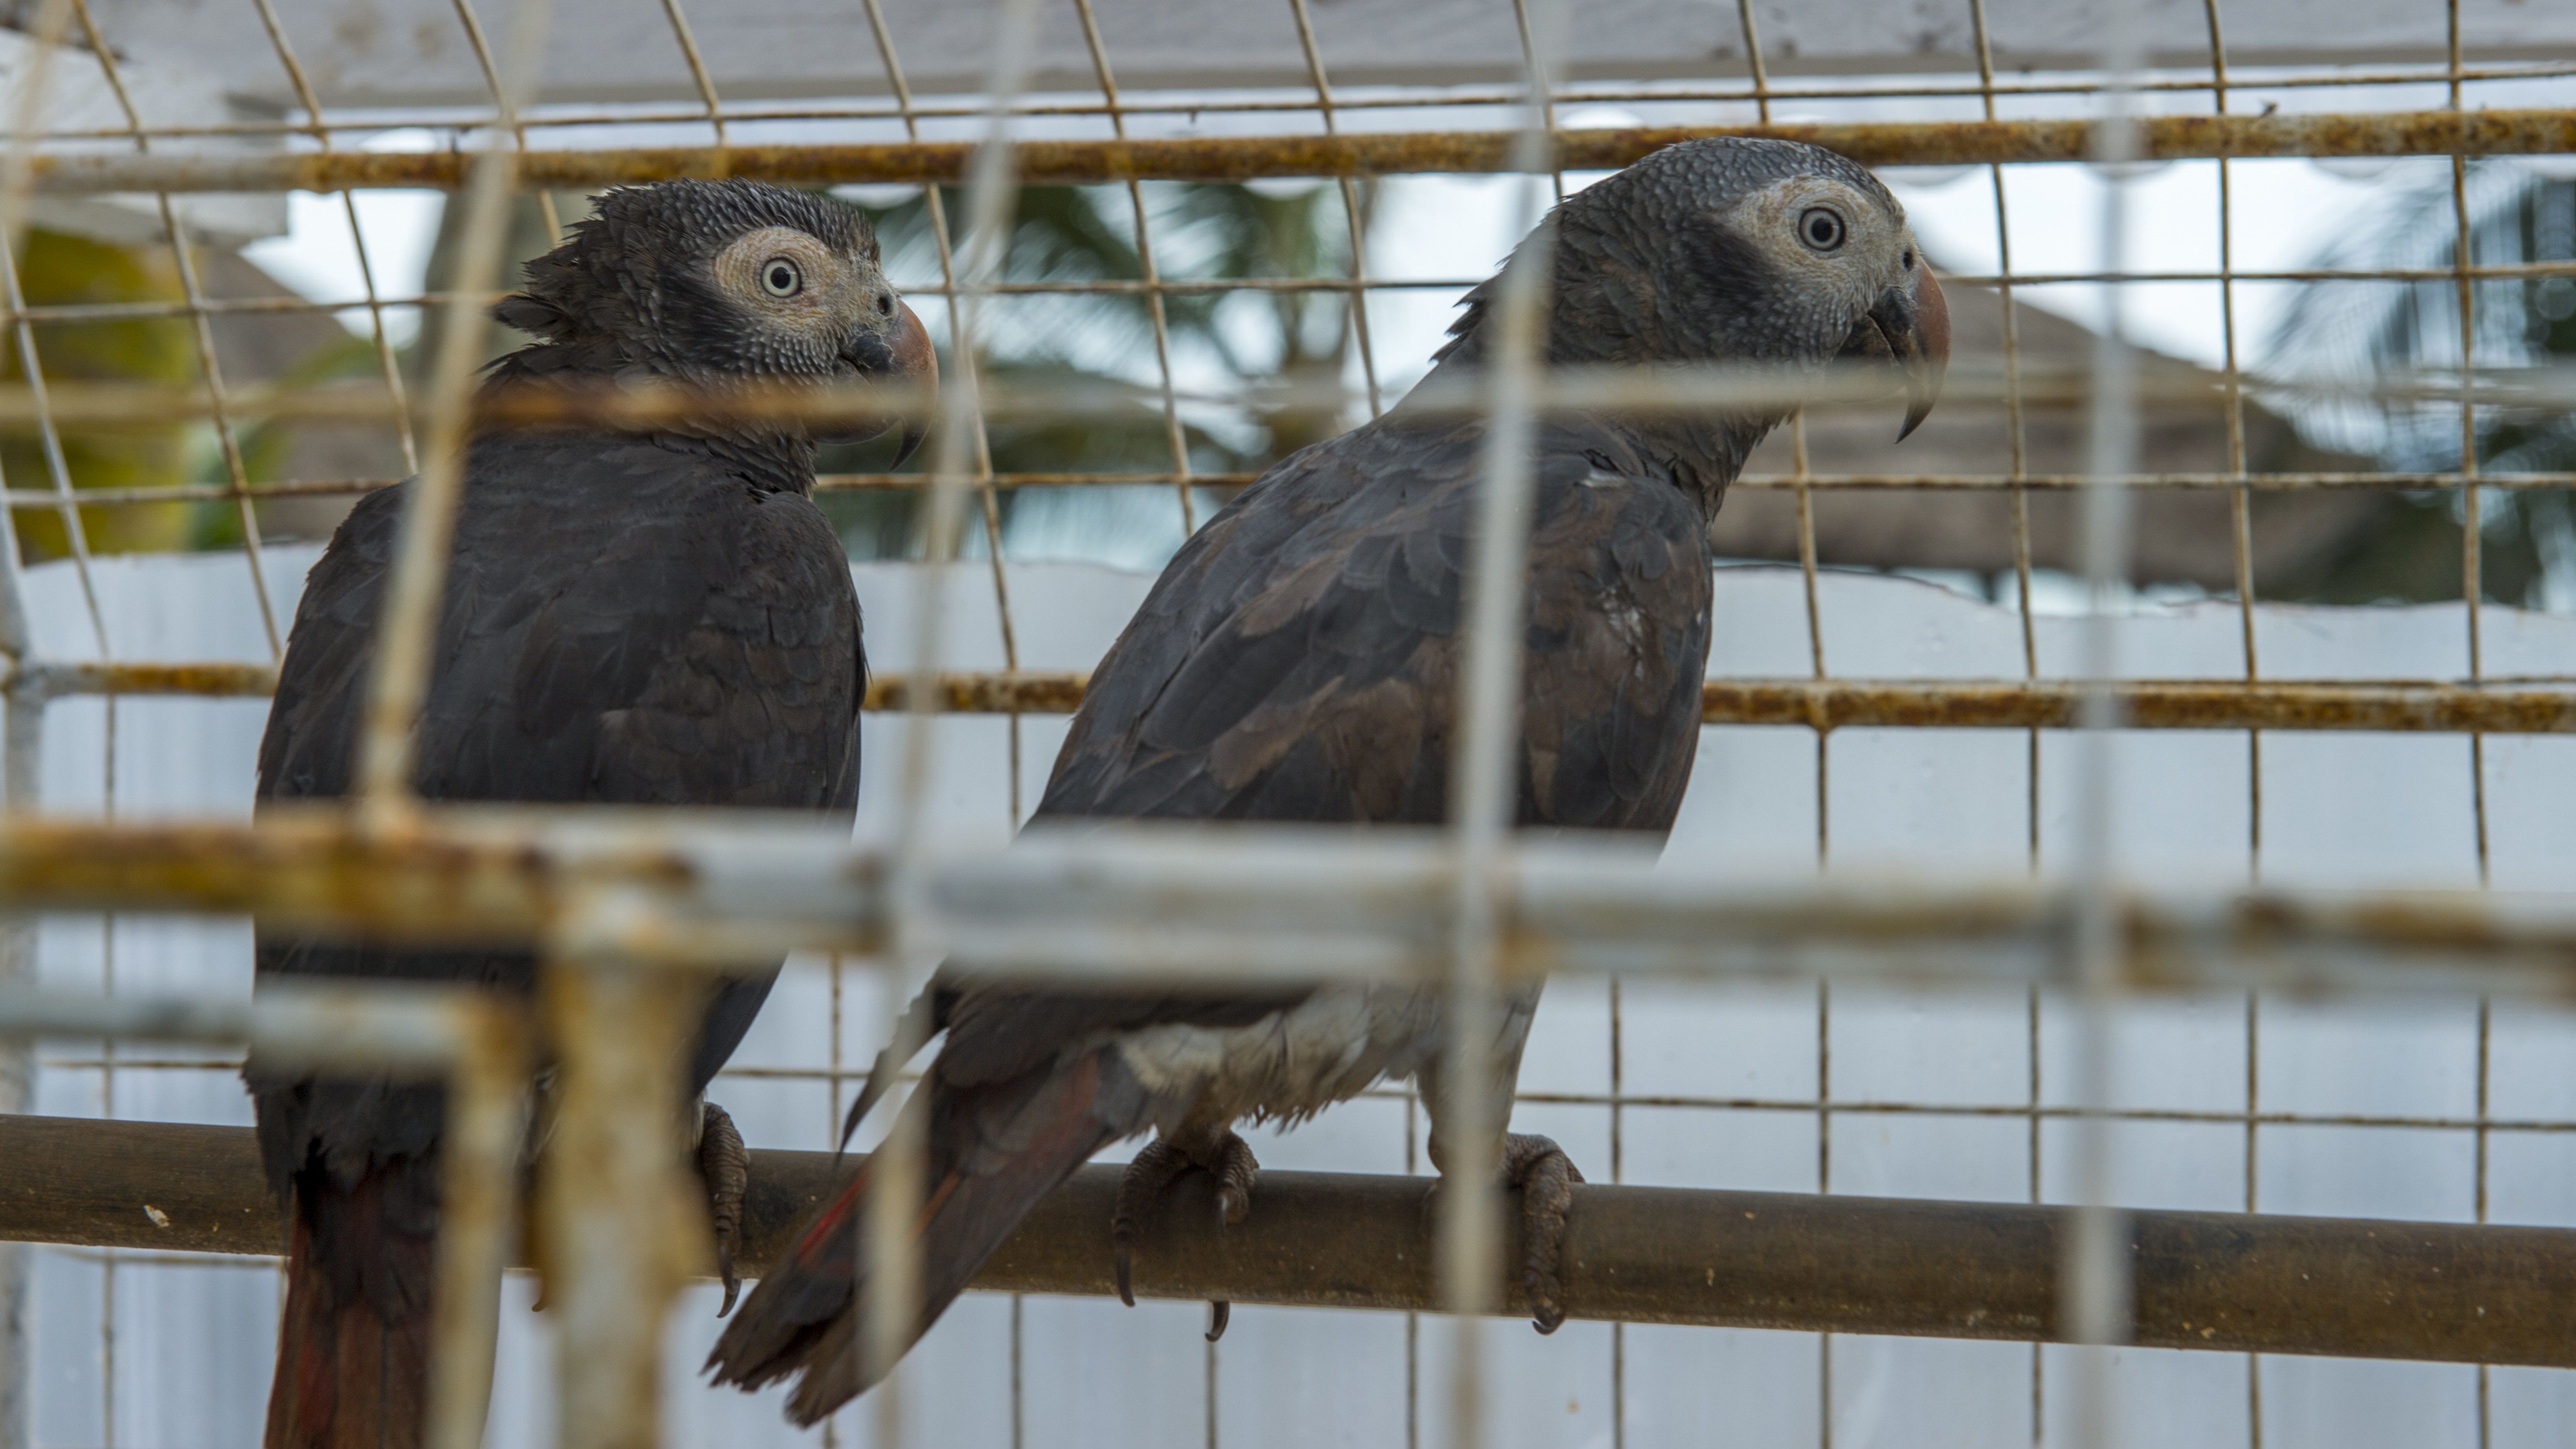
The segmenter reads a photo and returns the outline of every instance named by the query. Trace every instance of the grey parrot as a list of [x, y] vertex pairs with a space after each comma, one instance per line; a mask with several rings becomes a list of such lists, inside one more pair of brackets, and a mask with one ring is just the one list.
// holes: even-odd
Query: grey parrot
[[[1470, 539], [1484, 471], [1484, 421], [1400, 405], [1382, 418], [1281, 461], [1183, 546], [1094, 674], [1037, 817], [1433, 824], [1447, 819]], [[1036, 1202], [1102, 1146], [1156, 1128], [1129, 1170], [1111, 1229], [1124, 1297], [1127, 1256], [1163, 1187], [1189, 1169], [1214, 1173], [1230, 1221], [1249, 1209], [1258, 1165], [1233, 1126], [1241, 1120], [1295, 1122], [1393, 1076], [1425, 1088], [1435, 1165], [1444, 1158], [1443, 996], [1409, 986], [1321, 985], [1210, 995], [1057, 991], [942, 976], [917, 1009], [946, 1039], [905, 1110], [924, 1116], [928, 1196], [918, 1228], [924, 1332]], [[1903, 367], [1910, 431], [1931, 407], [1947, 359], [1947, 309], [1896, 200], [1869, 172], [1826, 150], [1776, 140], [1720, 139], [1674, 145], [1568, 198], [1556, 211], [1546, 356], [1553, 365], [1770, 364], [1814, 369], [1855, 357]], [[1780, 412], [1641, 417], [1554, 414], [1536, 428], [1518, 771], [1518, 825], [1664, 834], [1674, 821], [1696, 755], [1713, 598], [1705, 535], [1727, 487]], [[865, 1317], [858, 1231], [868, 1190], [864, 1168], [799, 1230], [714, 1349], [717, 1380], [752, 1388], [799, 1373], [788, 1413], [810, 1425], [869, 1386], [855, 1342]], [[1552, 1141], [1509, 1133], [1494, 1146], [1525, 1217], [1523, 1282], [1542, 1332], [1559, 1323], [1557, 1258], [1575, 1171]], [[1431, 376], [1456, 382], [1487, 366], [1498, 278], [1472, 291]], [[1505, 1123], [1536, 993], [1506, 1001], [1484, 1122]]]
[[[645, 434], [572, 426], [490, 433], [471, 442], [418, 745], [415, 787], [427, 799], [802, 808], [850, 818], [859, 774], [856, 729], [865, 671], [858, 606], [841, 542], [811, 500], [816, 440], [803, 429], [703, 421]], [[499, 302], [494, 315], [539, 340], [493, 364], [487, 388], [659, 378], [713, 383], [746, 378], [936, 377], [928, 334], [881, 276], [878, 243], [863, 213], [812, 195], [759, 184], [682, 182], [607, 192], [564, 245], [527, 265], [525, 291]], [[267, 1178], [289, 1213], [288, 1287], [265, 1435], [267, 1449], [398, 1449], [422, 1441], [444, 1091], [435, 1085], [276, 1070], [254, 1058], [247, 1070]], [[347, 795], [407, 483], [365, 497], [338, 530], [303, 591], [258, 760], [261, 802]], [[523, 952], [398, 950], [310, 943], [261, 932], [257, 978], [463, 982], [530, 993], [537, 961]], [[713, 989], [688, 1071], [689, 1092], [701, 1095], [766, 999], [776, 968]], [[746, 1159], [722, 1109], [704, 1105], [699, 1152], [730, 1277], [729, 1207], [738, 1206]]]

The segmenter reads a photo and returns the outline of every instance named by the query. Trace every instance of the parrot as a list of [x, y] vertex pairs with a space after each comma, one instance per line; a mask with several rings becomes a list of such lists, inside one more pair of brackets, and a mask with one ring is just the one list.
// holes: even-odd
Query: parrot
[[[564, 424], [480, 432], [469, 440], [411, 783], [424, 800], [785, 808], [851, 819], [860, 775], [857, 727], [866, 671], [859, 605], [840, 538], [813, 502], [816, 448], [842, 431], [693, 417], [637, 432]], [[920, 319], [883, 278], [879, 243], [864, 212], [818, 195], [747, 181], [686, 181], [608, 190], [492, 315], [535, 339], [489, 366], [487, 391], [658, 381], [714, 387], [749, 380], [882, 379], [934, 386], [937, 360]], [[343, 1071], [300, 1073], [253, 1058], [246, 1068], [264, 1169], [288, 1222], [287, 1286], [264, 1440], [267, 1449], [413, 1449], [424, 1435], [444, 1088]], [[257, 802], [335, 800], [350, 794], [389, 575], [411, 480], [363, 497], [312, 568], [296, 611], [258, 757]], [[262, 928], [256, 943], [256, 983], [436, 982], [531, 996], [538, 962], [528, 951], [399, 949], [306, 941]], [[728, 1115], [702, 1095], [762, 1007], [775, 966], [712, 986], [686, 1069], [698, 1169], [707, 1182], [719, 1264], [728, 1280], [749, 1160]], [[889, 432], [891, 421], [860, 418], [845, 427], [852, 439]]]
[[[1488, 419], [1405, 401], [1378, 419], [1289, 456], [1248, 487], [1180, 548], [1092, 676], [1032, 824], [1117, 819], [1437, 825], [1450, 818], [1470, 544], [1486, 476]], [[1236, 1123], [1295, 1123], [1387, 1079], [1412, 1078], [1424, 1092], [1435, 1168], [1464, 1106], [1444, 1100], [1445, 993], [1410, 983], [1275, 984], [1199, 994], [1058, 988], [950, 974], [944, 966], [913, 1010], [917, 1040], [942, 1039], [908, 1103], [926, 1147], [916, 1339], [1041, 1198], [1103, 1147], [1153, 1129], [1127, 1168], [1110, 1228], [1119, 1294], [1132, 1304], [1129, 1262], [1163, 1192], [1184, 1172], [1211, 1173], [1225, 1220], [1241, 1222], [1255, 1198], [1258, 1164]], [[1828, 150], [1780, 140], [1718, 137], [1669, 146], [1564, 199], [1550, 215], [1543, 362], [1551, 367], [1755, 364], [1806, 372], [1862, 364], [1904, 390], [1909, 434], [1935, 402], [1949, 356], [1947, 303], [1897, 200], [1868, 170]], [[1790, 410], [1747, 407], [1641, 416], [1551, 410], [1535, 421], [1516, 778], [1515, 828], [1668, 835], [1698, 753], [1714, 589], [1706, 532], [1751, 450]], [[855, 1350], [868, 1313], [860, 1244], [869, 1181], [864, 1165], [803, 1223], [721, 1335], [710, 1361], [717, 1381], [752, 1389], [795, 1375], [788, 1416], [811, 1425], [869, 1387], [877, 1367]], [[1577, 1170], [1553, 1141], [1503, 1131], [1538, 992], [1514, 988], [1500, 1001], [1482, 1112], [1505, 1183], [1520, 1190], [1523, 1288], [1542, 1333], [1561, 1323], [1559, 1256]], [[1472, 384], [1492, 367], [1501, 274], [1472, 290], [1423, 384]], [[866, 1111], [893, 1076], [890, 1049], [852, 1115]]]

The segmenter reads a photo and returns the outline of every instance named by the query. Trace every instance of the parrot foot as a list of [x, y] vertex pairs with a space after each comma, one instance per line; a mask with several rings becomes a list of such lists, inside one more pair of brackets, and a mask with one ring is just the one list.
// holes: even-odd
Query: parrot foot
[[748, 1184], [749, 1159], [746, 1147], [728, 1112], [710, 1101], [702, 1105], [702, 1119], [695, 1164], [706, 1188], [718, 1270], [725, 1289], [719, 1317], [729, 1314], [739, 1294], [740, 1282], [735, 1269], [735, 1257], [740, 1245], [744, 1200]]
[[[1137, 1153], [1122, 1179], [1112, 1226], [1115, 1284], [1121, 1301], [1132, 1308], [1132, 1250], [1142, 1222], [1174, 1181], [1194, 1167], [1208, 1172], [1217, 1180], [1217, 1208], [1221, 1225], [1236, 1225], [1247, 1219], [1259, 1163], [1241, 1136], [1227, 1130], [1203, 1153], [1191, 1153], [1160, 1136]], [[1230, 1319], [1230, 1303], [1212, 1300], [1207, 1342], [1221, 1339]]]
[[1520, 1190], [1524, 1233], [1522, 1280], [1538, 1333], [1551, 1335], [1563, 1322], [1560, 1268], [1566, 1217], [1572, 1201], [1571, 1188], [1584, 1180], [1567, 1155], [1552, 1139], [1536, 1134], [1506, 1134], [1502, 1159], [1504, 1182]]
[[[1567, 1213], [1572, 1201], [1571, 1188], [1584, 1180], [1569, 1158], [1552, 1139], [1535, 1134], [1505, 1134], [1499, 1163], [1502, 1185], [1519, 1191], [1523, 1230], [1522, 1285], [1532, 1311], [1534, 1327], [1542, 1334], [1553, 1334], [1563, 1321], [1560, 1266]], [[1436, 1237], [1439, 1230], [1442, 1194], [1448, 1180], [1444, 1174], [1424, 1196], [1423, 1229]], [[1437, 1137], [1430, 1146], [1435, 1167], [1441, 1163]]]

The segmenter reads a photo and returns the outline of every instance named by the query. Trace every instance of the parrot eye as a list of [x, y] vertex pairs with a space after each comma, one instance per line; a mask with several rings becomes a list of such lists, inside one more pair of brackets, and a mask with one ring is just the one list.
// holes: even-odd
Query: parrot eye
[[763, 264], [759, 272], [762, 289], [772, 297], [783, 298], [795, 296], [802, 288], [802, 275], [795, 263], [784, 257], [774, 257]]
[[1804, 211], [1797, 224], [1798, 234], [1806, 245], [1816, 252], [1833, 252], [1845, 242], [1846, 228], [1843, 219], [1831, 209], [1816, 207]]

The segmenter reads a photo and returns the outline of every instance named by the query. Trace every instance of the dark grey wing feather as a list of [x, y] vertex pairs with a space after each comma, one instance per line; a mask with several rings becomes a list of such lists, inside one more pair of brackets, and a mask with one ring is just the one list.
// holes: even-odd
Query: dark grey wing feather
[[[1276, 467], [1185, 545], [1104, 660], [1074, 721], [1037, 815], [1430, 824], [1444, 820], [1468, 550], [1484, 453], [1481, 427], [1388, 420], [1308, 449]], [[1525, 826], [1668, 831], [1692, 767], [1709, 637], [1710, 584], [1697, 508], [1667, 474], [1610, 430], [1570, 423], [1541, 430], [1528, 600], [1518, 820]], [[1090, 1038], [1155, 1023], [1245, 1024], [1303, 998], [1299, 988], [1231, 997], [1028, 992], [969, 988], [950, 1016], [939, 1071], [982, 1082], [1033, 1068]]]
[[[429, 799], [725, 805], [828, 810], [846, 819], [856, 798], [858, 705], [865, 683], [857, 605], [839, 540], [806, 497], [747, 487], [717, 459], [636, 439], [547, 435], [488, 440], [473, 455], [441, 617], [430, 695], [420, 726], [417, 787]], [[403, 488], [363, 499], [312, 572], [300, 605], [260, 757], [259, 799], [330, 798], [347, 793], [373, 656], [373, 626], [388, 576]], [[438, 1131], [435, 1089], [275, 1078], [253, 1071], [272, 1173], [287, 1171], [315, 1144], [351, 1173], [373, 1158], [423, 1151]], [[263, 938], [260, 974], [458, 980], [527, 989], [535, 964], [525, 953], [431, 953], [320, 946]], [[715, 993], [691, 1068], [699, 1090], [738, 1043], [771, 986], [766, 975], [732, 979]]]

